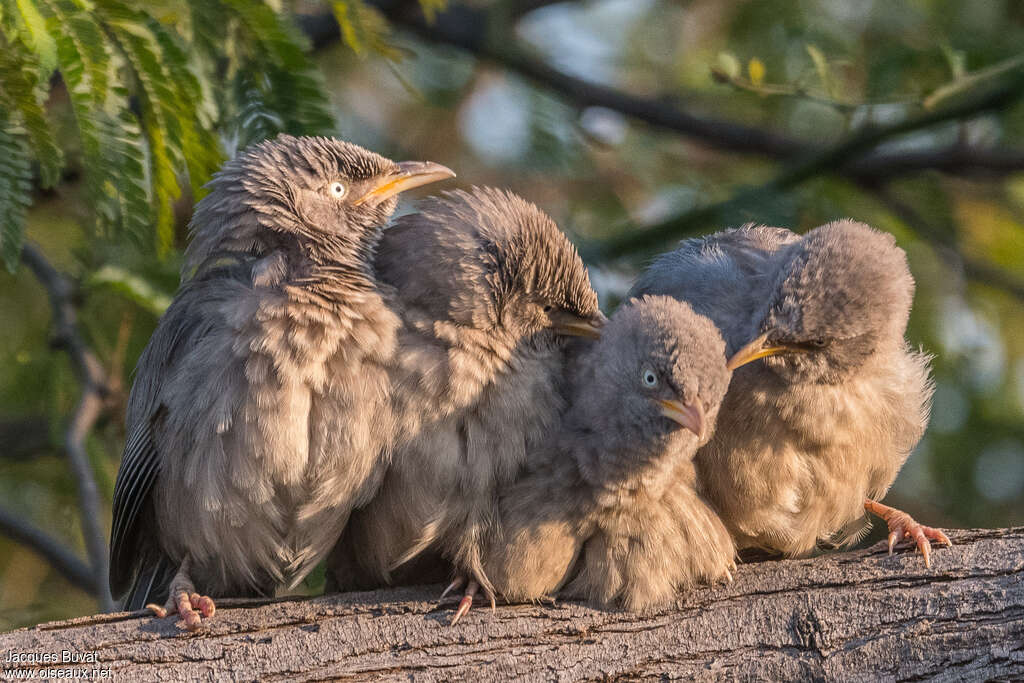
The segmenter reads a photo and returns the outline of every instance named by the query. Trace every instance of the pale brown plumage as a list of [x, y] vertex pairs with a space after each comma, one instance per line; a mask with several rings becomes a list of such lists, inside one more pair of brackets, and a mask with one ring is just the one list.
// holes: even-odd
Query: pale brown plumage
[[111, 556], [111, 588], [133, 610], [152, 600], [155, 611], [177, 610], [191, 629], [213, 610], [206, 596], [272, 595], [278, 587], [295, 585], [331, 547], [353, 506], [367, 500], [377, 486], [390, 429], [386, 363], [397, 346], [398, 317], [386, 307], [372, 272], [372, 251], [402, 189], [453, 175], [442, 166], [417, 162], [398, 164], [351, 144], [331, 139], [282, 136], [251, 148], [224, 166], [211, 183], [209, 195], [197, 205], [180, 289], [140, 359], [128, 407], [128, 439], [115, 490]]
[[419, 565], [409, 563], [424, 553], [445, 557], [459, 572], [488, 587], [489, 583], [480, 565], [478, 539], [492, 525], [494, 492], [517, 473], [529, 452], [543, 443], [564, 407], [560, 377], [565, 336], [594, 333], [603, 320], [584, 265], [568, 240], [541, 210], [509, 192], [480, 188], [426, 200], [384, 234], [376, 263], [377, 275], [395, 288], [395, 305], [403, 319], [392, 376], [397, 435], [392, 462], [378, 496], [356, 513], [330, 561], [333, 584], [340, 588], [365, 588], [421, 578], [408, 573]]
[[547, 443], [530, 456], [527, 469], [515, 482], [500, 491], [499, 521], [486, 539], [485, 568], [498, 591], [511, 601], [536, 600], [557, 592], [635, 611], [670, 601], [680, 589], [729, 577], [735, 550], [726, 528], [695, 489], [694, 452], [713, 434], [718, 408], [730, 380], [721, 336], [710, 321], [669, 297], [648, 297], [625, 304], [609, 321], [601, 338], [580, 352], [569, 373], [570, 406]]
[[[891, 236], [849, 220], [827, 224], [801, 236], [783, 229], [751, 226], [681, 243], [680, 249], [660, 257], [640, 278], [632, 293], [670, 294], [717, 322], [732, 352], [757, 337], [741, 354], [747, 360], [765, 359], [737, 369], [722, 408], [717, 436], [696, 455], [701, 485], [741, 547], [759, 547], [799, 557], [812, 551], [818, 543], [849, 543], [864, 527], [864, 505], [884, 495], [927, 426], [932, 389], [928, 355], [910, 349], [904, 337], [915, 285], [903, 253]], [[929, 543], [917, 537], [928, 563]], [[944, 535], [931, 529], [933, 539], [948, 543]]]

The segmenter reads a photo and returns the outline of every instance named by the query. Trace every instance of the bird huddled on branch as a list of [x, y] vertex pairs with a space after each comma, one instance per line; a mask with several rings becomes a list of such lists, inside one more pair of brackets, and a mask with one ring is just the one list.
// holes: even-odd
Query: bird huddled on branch
[[530, 452], [548, 439], [564, 406], [560, 380], [566, 338], [598, 335], [604, 319], [584, 265], [573, 246], [547, 215], [516, 195], [496, 189], [478, 188], [422, 201], [415, 212], [399, 218], [383, 237], [375, 265], [380, 278], [394, 287], [404, 326], [400, 332], [392, 383], [397, 436], [389, 468], [377, 497], [355, 514], [330, 564], [337, 586], [363, 588], [392, 583], [393, 575], [425, 552], [445, 557], [465, 580], [467, 605], [479, 586], [492, 596], [491, 585], [480, 565], [479, 539], [493, 523], [495, 492], [515, 475]]
[[629, 301], [613, 315], [600, 338], [580, 351], [567, 378], [570, 407], [546, 444], [530, 455], [523, 475], [501, 491], [498, 520], [485, 542], [485, 567], [498, 592], [512, 601], [535, 600], [559, 593], [636, 611], [670, 601], [680, 589], [731, 577], [736, 549], [723, 523], [695, 489], [696, 475], [692, 459], [698, 448], [710, 439], [729, 378], [722, 337], [709, 318], [695, 314], [688, 305], [663, 296]]
[[879, 503], [927, 426], [933, 388], [927, 355], [911, 349], [904, 338], [915, 286], [904, 254], [890, 235], [846, 219], [816, 228], [802, 237], [785, 229], [749, 226], [683, 242], [679, 249], [659, 257], [638, 280], [631, 294], [668, 294], [686, 302], [715, 321], [724, 334], [735, 365], [764, 358], [736, 371], [721, 411], [717, 434], [696, 456], [700, 485], [741, 547], [756, 547], [793, 556], [807, 555], [820, 543], [845, 545], [865, 531], [864, 509], [880, 514], [890, 526], [889, 547], [905, 536], [913, 539], [930, 566], [930, 540], [950, 545], [943, 532], [916, 523], [906, 514]]
[[110, 586], [130, 610], [150, 603], [157, 614], [178, 613], [187, 627], [195, 628], [215, 611], [212, 596], [272, 595], [281, 586], [295, 586], [331, 548], [354, 506], [366, 502], [378, 485], [390, 434], [386, 363], [396, 348], [400, 320], [386, 305], [373, 273], [372, 254], [401, 191], [455, 175], [447, 167], [425, 162], [396, 163], [357, 146], [331, 139], [282, 137], [252, 147], [223, 167], [210, 184], [210, 194], [198, 203], [191, 225], [192, 239], [185, 256], [183, 284], [139, 360], [127, 414], [128, 438], [115, 489]]
[[128, 438], [115, 489], [110, 586], [128, 608], [178, 614], [191, 630], [215, 613], [214, 597], [268, 595], [293, 587], [328, 553], [329, 584], [342, 589], [367, 588], [455, 574], [449, 589], [466, 586], [453, 622], [465, 614], [478, 590], [520, 601], [560, 593], [635, 610], [665, 602], [680, 589], [731, 577], [736, 549], [755, 547], [800, 557], [823, 543], [845, 543], [860, 533], [864, 508], [886, 518], [893, 542], [910, 536], [930, 563], [930, 540], [950, 544], [946, 536], [879, 502], [925, 429], [930, 409], [929, 357], [910, 349], [904, 337], [914, 286], [904, 254], [890, 236], [853, 221], [833, 222], [801, 236], [784, 229], [751, 226], [685, 242], [653, 263], [607, 326], [583, 262], [567, 238], [541, 209], [507, 191], [479, 187], [428, 199], [386, 228], [401, 191], [454, 176], [448, 168], [428, 162], [395, 162], [338, 139], [281, 137], [252, 147], [225, 165], [195, 209], [180, 289], [140, 359], [127, 414]]

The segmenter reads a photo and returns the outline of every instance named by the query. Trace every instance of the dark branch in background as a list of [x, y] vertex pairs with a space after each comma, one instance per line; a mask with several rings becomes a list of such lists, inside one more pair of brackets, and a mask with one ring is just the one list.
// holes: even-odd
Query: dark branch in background
[[104, 611], [112, 611], [114, 605], [108, 586], [108, 550], [105, 533], [101, 525], [101, 507], [99, 493], [86, 448], [86, 438], [102, 411], [109, 392], [104, 371], [99, 361], [84, 340], [78, 330], [73, 299], [74, 288], [70, 280], [53, 267], [38, 248], [27, 243], [22, 249], [22, 260], [46, 290], [53, 310], [54, 344], [67, 352], [82, 388], [81, 398], [68, 424], [65, 435], [65, 448], [78, 490], [82, 531], [92, 570], [94, 590]]
[[0, 506], [0, 533], [36, 552], [75, 586], [91, 595], [96, 595], [96, 582], [94, 573], [91, 568], [67, 549], [63, 544], [32, 524], [20, 518], [4, 508]]
[[923, 113], [888, 126], [864, 130], [832, 147], [786, 169], [765, 184], [739, 192], [729, 199], [695, 209], [658, 224], [611, 239], [589, 250], [591, 257], [605, 260], [662, 246], [674, 239], [690, 236], [709, 226], [719, 227], [740, 222], [735, 220], [738, 213], [816, 176], [827, 174], [892, 138], [947, 122], [965, 120], [983, 113], [1008, 107], [1024, 96], [1024, 74], [1020, 74], [1002, 85], [977, 96], [938, 110]]
[[[756, 154], [789, 161], [826, 153], [823, 148], [815, 144], [753, 126], [687, 112], [675, 101], [645, 98], [565, 74], [516, 48], [511, 39], [496, 45], [489, 41], [489, 20], [485, 11], [459, 5], [452, 7], [429, 24], [424, 20], [417, 3], [398, 0], [372, 0], [371, 4], [381, 10], [389, 20], [432, 42], [454, 46], [520, 75], [568, 100], [576, 107], [597, 106], [611, 109], [652, 126], [683, 135], [700, 144], [717, 149], [747, 154]], [[873, 153], [858, 159], [843, 168], [831, 168], [829, 172], [841, 171], [855, 179], [866, 177], [890, 177], [931, 169], [959, 175], [1004, 174], [1024, 169], [1024, 150], [1000, 151], [959, 144], [936, 150]], [[340, 39], [340, 30], [332, 15], [301, 15], [296, 18], [316, 49], [331, 44]], [[524, 5], [546, 5], [555, 3], [525, 0]]]
[[[582, 246], [586, 257], [606, 260], [651, 249], [706, 228], [744, 222], [743, 212], [755, 209], [761, 201], [819, 175], [838, 174], [868, 189], [878, 189], [880, 181], [925, 170], [936, 170], [951, 174], [997, 176], [1024, 170], [1024, 150], [1007, 150], [977, 147], [961, 141], [943, 148], [892, 152], [876, 149], [889, 139], [946, 122], [960, 121], [1013, 104], [1024, 94], [1024, 77], [1008, 79], [1002, 87], [948, 107], [924, 112], [892, 125], [866, 129], [827, 149], [777, 133], [724, 120], [690, 114], [672, 102], [644, 98], [569, 76], [522, 52], [509, 39], [498, 43], [489, 37], [489, 15], [481, 10], [456, 5], [427, 24], [416, 3], [399, 0], [373, 0], [373, 4], [393, 22], [428, 40], [458, 47], [481, 59], [488, 60], [552, 90], [577, 106], [602, 106], [655, 126], [687, 136], [716, 149], [766, 155], [793, 164], [764, 185], [741, 191], [726, 200], [695, 209], [661, 223], [600, 244]], [[981, 261], [961, 257], [958, 261], [969, 276], [1020, 295], [1020, 289], [1013, 276]], [[317, 48], [335, 42], [339, 36], [339, 28], [331, 15], [299, 16], [300, 24]], [[525, 0], [512, 4], [512, 19], [551, 3], [544, 0]]]
[[19, 417], [0, 418], [0, 460], [28, 460], [41, 453], [52, 452], [48, 419], [43, 416], [36, 415]]

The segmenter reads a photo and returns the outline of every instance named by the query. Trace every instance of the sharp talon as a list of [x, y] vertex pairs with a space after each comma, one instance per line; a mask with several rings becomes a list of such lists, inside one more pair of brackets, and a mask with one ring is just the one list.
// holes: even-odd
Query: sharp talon
[[727, 583], [733, 583], [733, 577], [731, 573], [727, 570], [725, 572]]
[[453, 626], [469, 611], [472, 604], [472, 595], [465, 595], [462, 599], [456, 612], [450, 622], [450, 626]]
[[448, 586], [443, 592], [437, 602], [443, 601], [448, 594], [452, 591], [458, 589], [465, 582], [465, 578], [461, 576], [457, 576]]
[[951, 548], [952, 544], [947, 536], [940, 530], [921, 525], [906, 513], [869, 499], [865, 503], [865, 509], [879, 516], [885, 520], [890, 530], [888, 539], [889, 555], [893, 554], [895, 542], [910, 538], [916, 551], [922, 554], [926, 567], [930, 569], [931, 549], [931, 540]]
[[165, 618], [169, 615], [167, 611], [164, 607], [154, 604], [150, 603], [150, 604], [145, 605], [145, 609], [151, 610], [154, 614], [156, 618]]

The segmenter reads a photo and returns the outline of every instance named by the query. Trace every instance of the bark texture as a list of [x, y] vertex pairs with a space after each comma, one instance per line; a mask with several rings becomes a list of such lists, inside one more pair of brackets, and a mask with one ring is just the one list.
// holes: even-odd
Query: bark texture
[[341, 678], [448, 680], [640, 678], [876, 680], [971, 680], [1024, 678], [1024, 529], [970, 530], [951, 534], [955, 547], [935, 549], [932, 570], [926, 569], [920, 556], [906, 551], [889, 558], [883, 546], [807, 560], [742, 564], [731, 586], [701, 589], [681, 597], [675, 606], [645, 614], [605, 611], [575, 603], [499, 606], [496, 612], [477, 607], [454, 628], [447, 625], [452, 605], [436, 605], [440, 587], [417, 587], [274, 602], [224, 601], [207, 629], [191, 635], [176, 628], [174, 619], [159, 620], [139, 613], [103, 615], [41, 625], [0, 635], [0, 662], [12, 652], [96, 652], [99, 666], [111, 667], [117, 681], [200, 680], [331, 680]]

